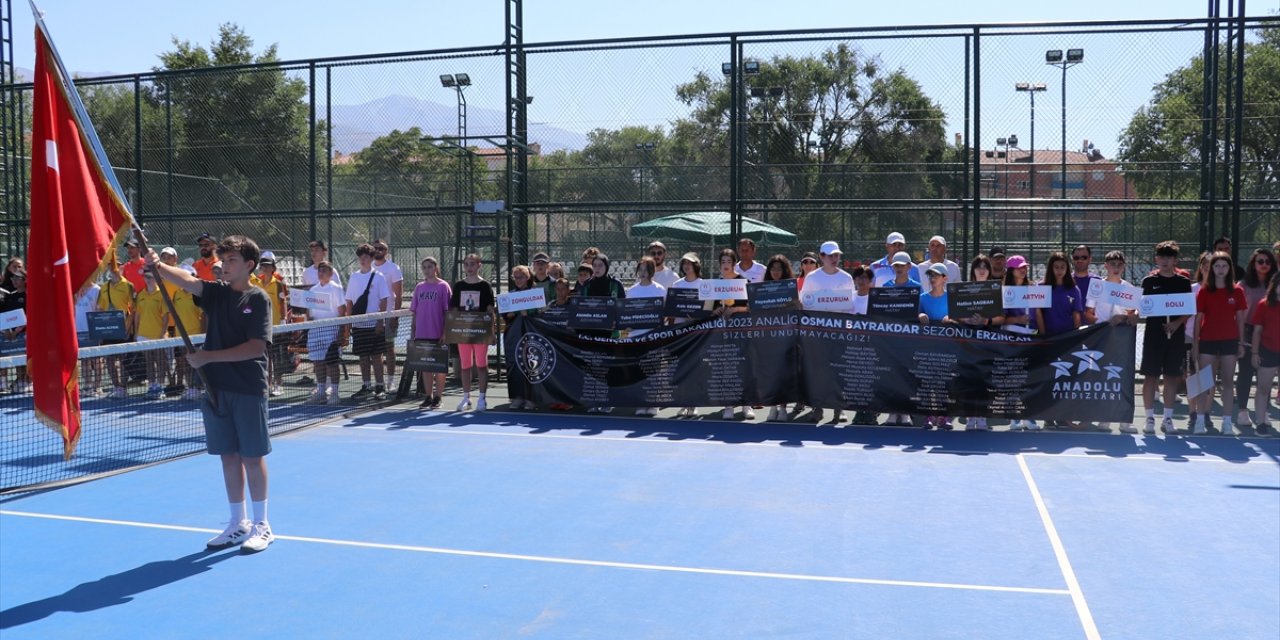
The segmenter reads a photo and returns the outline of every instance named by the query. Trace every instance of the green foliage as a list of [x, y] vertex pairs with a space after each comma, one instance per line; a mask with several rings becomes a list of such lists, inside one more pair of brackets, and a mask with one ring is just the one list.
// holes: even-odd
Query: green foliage
[[[1203, 117], [1205, 60], [1197, 55], [1187, 65], [1172, 72], [1155, 88], [1150, 102], [1137, 111], [1121, 136], [1119, 158], [1142, 198], [1197, 199], [1200, 187], [1200, 170], [1203, 160]], [[1248, 198], [1280, 198], [1280, 29], [1275, 26], [1250, 33], [1256, 41], [1246, 43], [1245, 56], [1242, 163], [1242, 194]], [[1226, 58], [1223, 54], [1218, 70], [1219, 140], [1226, 136], [1226, 98], [1235, 88], [1227, 83]], [[1230, 164], [1221, 156], [1226, 145], [1219, 145], [1219, 166], [1224, 172]], [[1215, 179], [1220, 186], [1222, 178], [1220, 173]]]

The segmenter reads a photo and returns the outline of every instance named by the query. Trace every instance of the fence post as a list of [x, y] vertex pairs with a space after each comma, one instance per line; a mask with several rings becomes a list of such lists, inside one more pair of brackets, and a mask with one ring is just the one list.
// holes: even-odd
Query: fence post
[[317, 160], [316, 153], [317, 149], [316, 92], [315, 88], [316, 78], [316, 65], [314, 61], [309, 64], [309, 155], [308, 160], [309, 176], [308, 180], [309, 190], [308, 206], [309, 212], [309, 229], [308, 242], [317, 238]]

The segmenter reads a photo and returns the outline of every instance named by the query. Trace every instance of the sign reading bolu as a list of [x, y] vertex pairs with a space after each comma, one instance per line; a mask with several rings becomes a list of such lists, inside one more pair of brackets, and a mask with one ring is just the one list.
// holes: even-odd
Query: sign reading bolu
[[953, 325], [931, 325], [824, 312], [781, 311], [710, 319], [652, 331], [637, 339], [620, 339], [583, 335], [532, 317], [519, 318], [506, 335], [514, 364], [532, 385], [534, 401], [575, 403], [590, 406], [700, 406], [771, 405], [801, 401], [811, 406], [890, 413], [1033, 418], [1058, 420], [1127, 421], [1133, 417], [1136, 327], [1103, 323], [1045, 339]]

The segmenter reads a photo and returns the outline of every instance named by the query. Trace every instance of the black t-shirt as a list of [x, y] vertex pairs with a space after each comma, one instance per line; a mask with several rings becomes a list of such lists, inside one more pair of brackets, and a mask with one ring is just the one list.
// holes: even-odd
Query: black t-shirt
[[26, 291], [13, 291], [3, 296], [3, 300], [0, 303], [0, 311], [5, 312], [14, 311], [20, 309], [25, 309], [27, 295]]
[[[258, 287], [251, 287], [245, 292], [234, 291], [228, 283], [221, 281], [204, 281], [199, 305], [204, 312], [207, 322], [206, 339], [202, 348], [206, 350], [218, 350], [236, 347], [252, 339], [259, 339], [271, 344], [271, 302], [266, 293]], [[265, 353], [255, 358], [236, 362], [208, 364], [200, 369], [212, 388], [219, 391], [264, 396], [267, 392], [266, 374], [267, 362]]]
[[[1192, 293], [1192, 284], [1189, 279], [1181, 275], [1175, 275], [1171, 277], [1166, 277], [1153, 273], [1142, 280], [1143, 295], [1159, 295]], [[1146, 319], [1147, 326], [1161, 328], [1166, 324], [1176, 319], [1169, 316], [1151, 316]]]
[[483, 311], [487, 310], [495, 305], [495, 298], [491, 284], [483, 280], [476, 283], [468, 283], [464, 280], [453, 284], [450, 307], [473, 311]]

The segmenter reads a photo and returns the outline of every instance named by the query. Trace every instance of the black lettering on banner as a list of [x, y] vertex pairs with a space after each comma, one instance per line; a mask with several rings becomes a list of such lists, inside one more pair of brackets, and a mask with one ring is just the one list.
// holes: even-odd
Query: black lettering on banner
[[536, 354], [516, 363], [533, 381], [533, 400], [620, 406], [718, 406], [804, 402], [812, 406], [892, 413], [1033, 418], [1061, 420], [1128, 421], [1134, 416], [1135, 327], [1105, 323], [1049, 338], [1014, 335], [962, 326], [940, 326], [815, 311], [777, 311], [704, 320], [654, 331], [634, 340], [584, 336], [533, 317], [519, 317], [507, 336], [515, 344], [537, 340], [519, 353]]

